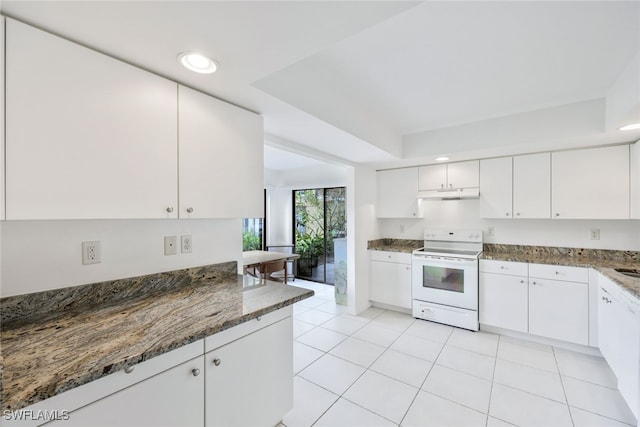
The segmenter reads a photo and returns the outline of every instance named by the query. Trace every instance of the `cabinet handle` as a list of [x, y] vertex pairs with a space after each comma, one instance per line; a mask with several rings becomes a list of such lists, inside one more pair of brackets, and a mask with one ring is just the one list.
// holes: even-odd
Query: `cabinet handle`
[[125, 366], [124, 372], [127, 374], [129, 374], [133, 372], [134, 370], [134, 366], [127, 366], [126, 368]]
[[611, 300], [603, 296], [602, 295], [602, 300], [606, 302], [608, 304], [612, 302]]
[[532, 283], [533, 285], [537, 285], [537, 282], [533, 281]]
[[444, 189], [444, 184], [441, 184], [441, 189]]
[[557, 271], [555, 271], [555, 274], [557, 275], [561, 274]]
[[516, 215], [519, 216], [521, 215], [520, 212], [517, 212]]
[[215, 359], [213, 359], [213, 363], [215, 366], [219, 366], [221, 364], [221, 360], [217, 358]]
[[510, 215], [507, 211], [506, 216], [510, 216]]
[[453, 186], [450, 182], [449, 187], [449, 188], [453, 188]]
[[416, 216], [416, 213], [412, 213], [413, 216]]
[[174, 209], [172, 208], [174, 207], [167, 207], [166, 210], [168, 213], [172, 213]]
[[261, 321], [261, 316], [257, 316], [256, 319], [257, 321]]
[[406, 270], [410, 270], [411, 268], [412, 267], [408, 266], [407, 265]]
[[521, 280], [520, 283], [525, 283], [525, 281], [523, 280]]
[[193, 376], [198, 376], [200, 374], [200, 370], [196, 368], [194, 368], [193, 370], [192, 368], [192, 372], [191, 370]]
[[504, 266], [500, 266], [500, 269], [504, 269], [505, 267]]
[[555, 216], [558, 217], [561, 215], [558, 213], [556, 213]]
[[187, 213], [191, 213], [193, 212], [193, 208], [191, 207], [190, 207], [186, 209]]

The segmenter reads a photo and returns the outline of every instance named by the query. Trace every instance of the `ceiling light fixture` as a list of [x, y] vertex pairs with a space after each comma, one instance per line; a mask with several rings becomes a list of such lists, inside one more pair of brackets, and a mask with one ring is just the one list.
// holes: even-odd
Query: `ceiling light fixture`
[[619, 130], [623, 131], [632, 130], [636, 130], [640, 129], [640, 123], [632, 123], [634, 124], [630, 124], [620, 127]]
[[451, 160], [449, 159], [451, 158], [444, 156], [440, 157], [439, 157], [435, 159], [435, 161], [440, 162]]
[[218, 68], [218, 64], [214, 60], [196, 52], [183, 52], [178, 55], [178, 59], [184, 67], [192, 71], [199, 73], [208, 74], [216, 72]]

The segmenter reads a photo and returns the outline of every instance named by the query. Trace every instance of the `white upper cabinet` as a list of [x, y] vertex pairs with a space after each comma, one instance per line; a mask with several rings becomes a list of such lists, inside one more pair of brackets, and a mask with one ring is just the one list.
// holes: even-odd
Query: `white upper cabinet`
[[422, 191], [445, 189], [447, 186], [447, 164], [438, 164], [436, 165], [423, 166], [419, 167], [419, 182], [418, 189]]
[[513, 194], [512, 185], [513, 162], [511, 157], [480, 160], [480, 213], [482, 218], [512, 218], [512, 213]]
[[480, 160], [480, 181], [481, 185], [480, 198], [481, 218], [514, 218], [518, 219], [531, 218], [549, 218], [551, 198], [550, 189], [551, 174], [550, 167], [550, 152], [512, 157]]
[[176, 151], [177, 121], [176, 84], [132, 66], [29, 26], [7, 19], [6, 29], [6, 219], [24, 219], [176, 218], [176, 210], [168, 213], [177, 204], [177, 164]]
[[630, 185], [629, 162], [629, 145], [624, 145], [598, 148], [586, 149], [552, 153], [552, 218], [561, 219], [629, 219], [629, 195]]
[[474, 188], [479, 187], [479, 160], [435, 165], [423, 166], [419, 168], [419, 190], [423, 191], [462, 188]]
[[537, 219], [550, 218], [551, 192], [551, 153], [534, 154], [517, 156], [513, 157], [513, 218], [520, 218]]
[[226, 218], [263, 217], [263, 167], [264, 149], [262, 117], [183, 86], [179, 86], [179, 177], [180, 189], [179, 218]]
[[631, 198], [630, 217], [633, 219], [640, 219], [640, 141], [630, 145], [630, 157], [631, 155], [630, 170], [631, 178], [630, 182]]
[[401, 169], [377, 171], [377, 195], [376, 216], [379, 218], [416, 218], [420, 216], [418, 208], [419, 207], [417, 198], [418, 184], [418, 167]]

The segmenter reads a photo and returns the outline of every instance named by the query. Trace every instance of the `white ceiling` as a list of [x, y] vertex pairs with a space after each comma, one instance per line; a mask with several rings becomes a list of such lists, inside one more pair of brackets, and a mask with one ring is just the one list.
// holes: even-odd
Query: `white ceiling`
[[[2, 12], [265, 115], [265, 132], [284, 141], [354, 162], [379, 164], [413, 160], [406, 157], [408, 140], [415, 152], [415, 134], [584, 101], [603, 98], [640, 47], [640, 1], [440, 1], [418, 2], [384, 1], [234, 1], [165, 1], [117, 2], [2, 1]], [[196, 75], [181, 68], [175, 56], [185, 50], [198, 50], [219, 60], [221, 70], [213, 75]], [[292, 166], [292, 158], [277, 160], [268, 148], [266, 158], [281, 167]], [[640, 132], [630, 136], [607, 135], [606, 142], [640, 136]], [[469, 150], [469, 141], [460, 141], [459, 150]], [[455, 153], [455, 139], [448, 147]]]

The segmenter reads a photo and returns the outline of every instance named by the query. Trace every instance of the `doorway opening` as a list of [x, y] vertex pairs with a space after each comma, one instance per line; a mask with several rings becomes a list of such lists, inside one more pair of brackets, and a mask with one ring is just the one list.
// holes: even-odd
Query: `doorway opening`
[[346, 187], [333, 187], [331, 188], [321, 188], [297, 190], [293, 190], [293, 231], [295, 252], [300, 255], [297, 267], [297, 276], [303, 279], [332, 285], [342, 282], [340, 275], [346, 274], [346, 238], [347, 234], [346, 217]]

